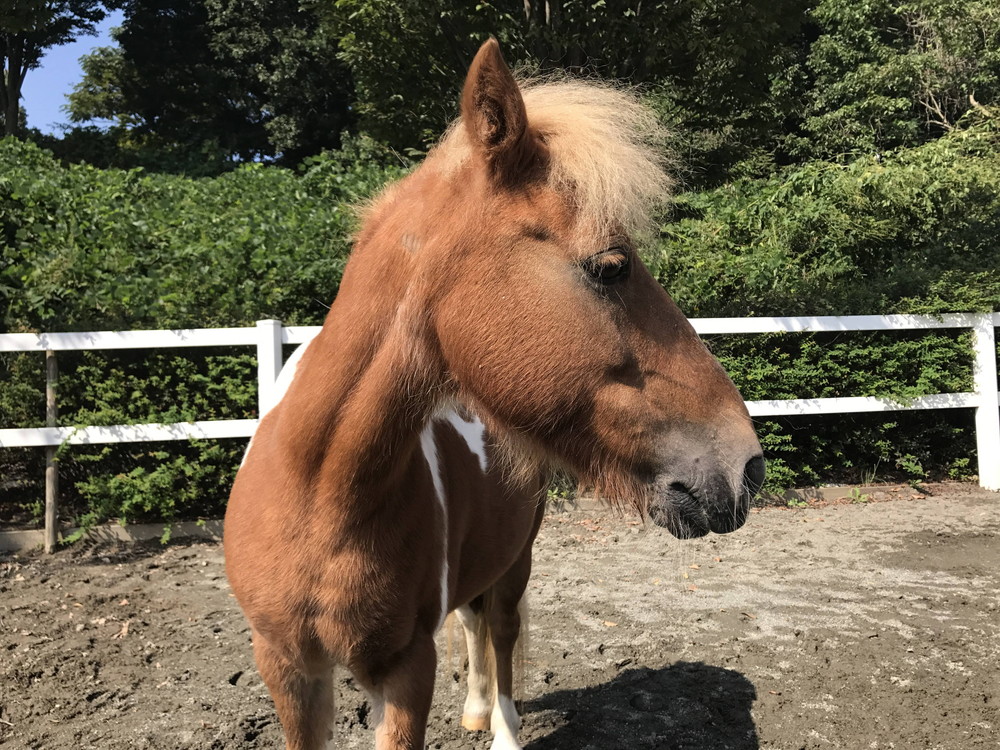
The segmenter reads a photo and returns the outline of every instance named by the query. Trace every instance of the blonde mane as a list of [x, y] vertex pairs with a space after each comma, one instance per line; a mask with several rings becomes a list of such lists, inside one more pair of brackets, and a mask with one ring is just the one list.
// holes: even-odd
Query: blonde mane
[[[668, 200], [673, 181], [666, 171], [668, 161], [664, 147], [664, 132], [655, 115], [632, 91], [615, 88], [608, 84], [575, 80], [521, 80], [519, 84], [526, 108], [529, 125], [544, 141], [551, 157], [548, 181], [551, 187], [571, 198], [583, 223], [601, 228], [618, 226], [631, 236], [640, 235], [647, 230], [656, 208]], [[427, 159], [447, 170], [457, 167], [469, 157], [472, 148], [459, 118], [452, 124]]]

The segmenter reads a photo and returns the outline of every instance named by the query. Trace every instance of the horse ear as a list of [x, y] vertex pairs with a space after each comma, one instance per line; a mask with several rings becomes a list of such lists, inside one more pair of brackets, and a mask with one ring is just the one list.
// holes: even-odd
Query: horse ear
[[519, 88], [501, 54], [498, 42], [492, 37], [481, 46], [471, 65], [464, 84], [461, 106], [462, 119], [471, 141], [482, 153], [495, 176], [510, 179], [529, 162], [531, 147], [526, 110]]

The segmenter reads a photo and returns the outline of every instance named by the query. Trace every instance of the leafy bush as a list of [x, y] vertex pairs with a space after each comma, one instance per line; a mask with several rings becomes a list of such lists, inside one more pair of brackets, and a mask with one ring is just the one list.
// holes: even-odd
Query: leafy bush
[[[195, 179], [133, 171], [101, 170], [85, 165], [61, 166], [49, 153], [12, 139], [0, 140], [0, 313], [6, 331], [59, 331], [252, 325], [257, 319], [276, 318], [297, 325], [320, 324], [340, 282], [354, 222], [352, 206], [404, 169], [395, 158], [367, 139], [352, 140], [342, 151], [310, 159], [300, 172], [249, 164], [216, 178]], [[256, 417], [255, 358], [244, 349], [60, 353], [60, 424], [101, 425]], [[61, 448], [64, 508], [79, 521], [161, 519], [221, 512], [245, 441], [194, 442]], [[0, 373], [0, 408], [5, 426], [41, 426], [44, 418], [44, 372], [41, 354], [6, 355]], [[0, 453], [0, 517], [39, 511], [42, 451], [10, 450]]]
[[278, 316], [298, 324], [318, 322], [337, 289], [348, 251], [353, 217], [351, 204], [400, 171], [368, 140], [354, 142], [347, 152], [312, 158], [302, 174], [252, 163], [217, 178], [193, 179], [138, 171], [101, 170], [85, 165], [60, 166], [47, 152], [11, 139], [0, 141], [0, 233], [4, 240], [4, 266], [0, 271], [4, 321], [10, 330], [88, 330], [242, 325], [261, 318]]
[[[921, 146], [843, 164], [811, 162], [762, 180], [742, 180], [714, 190], [681, 195], [672, 221], [664, 226], [660, 244], [649, 252], [650, 267], [690, 316], [801, 315], [935, 313], [1000, 310], [1000, 156], [998, 123], [988, 120]], [[921, 395], [971, 390], [970, 343], [965, 336], [939, 331], [906, 333], [798, 334], [717, 338], [710, 343], [747, 399], [815, 398], [854, 395], [893, 396], [903, 400]], [[975, 451], [969, 412], [957, 413], [771, 418], [759, 425], [769, 460], [769, 487], [872, 476], [914, 477], [929, 473], [967, 476], [968, 456]]]
[[[299, 325], [319, 323], [336, 292], [349, 248], [353, 204], [404, 171], [395, 158], [367, 139], [349, 141], [344, 150], [308, 160], [299, 172], [248, 164], [219, 177], [198, 179], [61, 164], [43, 150], [8, 139], [0, 142], [0, 312], [5, 330], [87, 330], [248, 325], [271, 316]], [[690, 316], [801, 315], [868, 313], [929, 313], [1000, 309], [1000, 140], [995, 122], [987, 120], [916, 147], [845, 163], [810, 162], [765, 179], [742, 179], [709, 191], [683, 194], [646, 258], [655, 274]], [[905, 333], [799, 334], [716, 337], [709, 342], [748, 399], [813, 398], [853, 394], [902, 398], [971, 388], [968, 341], [959, 333], [938, 331]], [[167, 351], [61, 353], [61, 424], [114, 424], [256, 416], [253, 356], [243, 351]], [[757, 425], [770, 462], [769, 487], [876, 476], [968, 475], [974, 447], [968, 411], [767, 419]], [[242, 440], [61, 448], [66, 507], [81, 522], [195, 517], [220, 513], [243, 448]], [[5, 426], [39, 426], [44, 413], [42, 357], [0, 354], [0, 404]], [[41, 451], [10, 450], [0, 453], [0, 513], [39, 512]]]
[[650, 264], [660, 280], [689, 315], [805, 315], [944, 312], [1000, 309], [1000, 262], [995, 239], [1000, 235], [1000, 122], [988, 121], [913, 149], [859, 159], [846, 165], [819, 161], [788, 169], [767, 179], [737, 181], [715, 190], [680, 195], [672, 221], [664, 226], [662, 241], [650, 254]]

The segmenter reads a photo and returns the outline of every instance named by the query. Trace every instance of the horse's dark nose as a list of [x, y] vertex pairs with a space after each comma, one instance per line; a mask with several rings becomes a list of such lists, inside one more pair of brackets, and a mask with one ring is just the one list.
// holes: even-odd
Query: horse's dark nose
[[743, 486], [751, 500], [756, 496], [764, 482], [765, 476], [765, 464], [764, 460], [761, 456], [757, 456], [750, 459], [745, 466], [743, 477]]

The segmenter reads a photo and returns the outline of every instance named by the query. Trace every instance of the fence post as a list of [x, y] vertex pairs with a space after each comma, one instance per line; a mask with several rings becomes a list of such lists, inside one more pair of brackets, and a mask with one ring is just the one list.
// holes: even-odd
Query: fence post
[[258, 367], [258, 409], [259, 419], [263, 417], [274, 404], [274, 386], [282, 367], [283, 362], [282, 351], [282, 321], [272, 320], [257, 320], [258, 338], [257, 345]]
[[[46, 446], [45, 494], [45, 516], [44, 545], [45, 553], [51, 554], [57, 546], [59, 518], [58, 505], [58, 487], [59, 479], [57, 455], [58, 446]], [[46, 349], [46, 425], [54, 428], [57, 424], [58, 408], [56, 398], [57, 390], [58, 366], [55, 351]]]
[[1000, 492], [1000, 402], [996, 361], [996, 341], [993, 314], [979, 314], [973, 329], [974, 358], [974, 388], [978, 398], [978, 405], [976, 409], [976, 429], [979, 479], [981, 487]]

